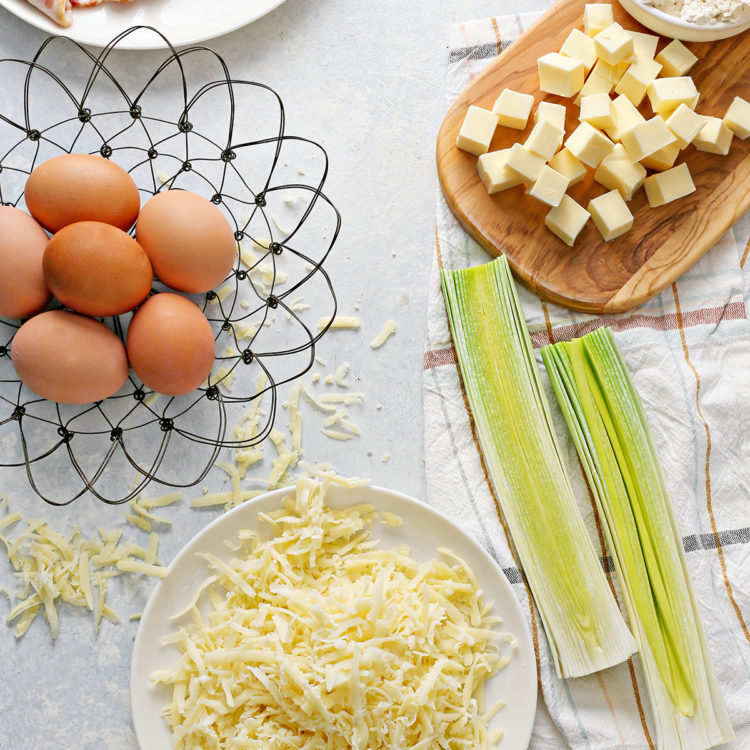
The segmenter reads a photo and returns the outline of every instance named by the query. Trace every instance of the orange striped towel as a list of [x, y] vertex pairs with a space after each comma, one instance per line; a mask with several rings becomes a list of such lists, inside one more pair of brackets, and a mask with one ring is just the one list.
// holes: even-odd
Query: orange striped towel
[[[731, 750], [750, 749], [750, 426], [750, 322], [747, 315], [750, 285], [742, 270], [749, 252], [750, 218], [746, 216], [673, 286], [631, 313], [602, 317], [578, 314], [542, 302], [523, 289], [520, 294], [535, 346], [570, 338], [606, 324], [612, 327], [643, 400], [674, 505], [709, 643], [736, 736]], [[530, 748], [534, 750], [654, 750], [657, 742], [639, 658], [596, 675], [576, 680], [557, 679], [541, 626], [498, 519], [497, 504], [484, 472], [455, 363], [438, 277], [439, 266], [458, 268], [488, 261], [487, 255], [463, 232], [438, 195], [434, 262], [430, 285], [423, 388], [424, 398], [426, 465], [429, 501], [459, 522], [488, 549], [506, 573], [528, 617], [536, 650], [540, 699]], [[482, 68], [536, 18], [535, 13], [457, 24], [450, 33], [447, 90], [449, 104]], [[573, 478], [594, 540], [601, 540], [563, 420], [558, 416]]]

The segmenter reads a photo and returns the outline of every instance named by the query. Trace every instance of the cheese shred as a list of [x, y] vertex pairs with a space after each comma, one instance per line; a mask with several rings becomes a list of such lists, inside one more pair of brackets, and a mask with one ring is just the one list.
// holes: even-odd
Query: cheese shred
[[[507, 665], [516, 643], [511, 635], [493, 629], [501, 620], [490, 615], [474, 575], [465, 562], [443, 549], [440, 558], [419, 565], [406, 548], [379, 551], [371, 535], [371, 523], [378, 515], [373, 505], [362, 504], [344, 509], [332, 509], [324, 503], [327, 484], [304, 479], [277, 511], [258, 516], [271, 525], [273, 537], [246, 530], [238, 535], [245, 543], [228, 562], [205, 555], [211, 574], [181, 615], [192, 618], [164, 641], [177, 647], [182, 655], [171, 668], [152, 674], [152, 681], [169, 687], [172, 697], [163, 712], [177, 750], [191, 748], [296, 748], [310, 750], [375, 750], [399, 748], [491, 748], [500, 740], [502, 729], [488, 727], [488, 720], [505, 704], [498, 702], [487, 711], [481, 706], [484, 680]], [[399, 522], [392, 513], [382, 519], [391, 525]]]
[[[14, 627], [15, 637], [23, 636], [39, 614], [43, 614], [49, 625], [53, 639], [57, 637], [60, 627], [58, 612], [60, 604], [65, 603], [91, 612], [97, 631], [103, 618], [116, 623], [120, 618], [107, 602], [107, 580], [130, 572], [162, 577], [168, 572], [157, 560], [159, 535], [151, 532], [147, 549], [131, 542], [121, 542], [122, 531], [99, 529], [97, 537], [85, 538], [75, 526], [66, 536], [55, 530], [43, 519], [29, 519], [13, 541], [0, 533], [0, 538], [19, 585], [18, 590], [8, 597], [16, 601], [6, 616], [6, 622]], [[151, 509], [171, 505], [181, 499], [181, 493], [174, 492], [160, 497], [132, 500], [131, 507], [137, 512], [126, 516], [128, 521], [145, 530], [150, 530], [151, 522], [170, 523], [150, 513]], [[16, 511], [0, 518], [0, 530], [24, 521], [21, 515]], [[2, 501], [0, 508], [7, 508], [7, 501]]]

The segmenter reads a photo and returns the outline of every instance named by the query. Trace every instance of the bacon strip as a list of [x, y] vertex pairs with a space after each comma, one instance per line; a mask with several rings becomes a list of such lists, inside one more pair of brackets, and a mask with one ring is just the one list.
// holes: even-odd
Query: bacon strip
[[52, 19], [61, 26], [66, 27], [72, 25], [73, 17], [71, 0], [26, 0], [32, 5], [37, 8]]

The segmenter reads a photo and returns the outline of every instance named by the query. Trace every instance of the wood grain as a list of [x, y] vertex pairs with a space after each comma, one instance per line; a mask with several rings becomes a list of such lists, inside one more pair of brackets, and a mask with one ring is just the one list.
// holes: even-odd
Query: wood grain
[[[518, 279], [540, 297], [578, 311], [611, 313], [628, 310], [650, 299], [691, 267], [750, 206], [750, 141], [734, 138], [728, 157], [704, 153], [688, 147], [677, 160], [687, 162], [697, 189], [693, 194], [665, 206], [651, 210], [642, 189], [628, 205], [635, 217], [633, 230], [606, 244], [590, 220], [581, 232], [574, 248], [570, 248], [543, 226], [548, 207], [525, 194], [522, 186], [489, 196], [477, 175], [475, 157], [456, 148], [455, 141], [468, 105], [473, 104], [490, 109], [504, 87], [534, 95], [536, 103], [543, 99], [568, 105], [566, 130], [569, 134], [577, 125], [578, 109], [568, 100], [538, 91], [537, 58], [560, 47], [573, 26], [581, 29], [585, 0], [560, 0], [497, 58], [464, 90], [447, 114], [438, 135], [436, 153], [439, 178], [448, 205], [466, 231], [493, 255], [505, 253]], [[696, 112], [722, 117], [735, 95], [750, 100], [750, 32], [714, 43], [691, 43], [687, 46], [700, 58], [691, 73], [701, 94]], [[570, 189], [569, 194], [582, 205], [607, 190], [593, 181], [593, 169], [582, 182]], [[533, 124], [531, 117], [525, 132], [499, 126], [490, 148], [494, 151], [525, 139]], [[612, 4], [615, 17], [625, 28], [647, 32], [617, 4]], [[647, 97], [640, 109], [646, 117], [653, 117]], [[658, 50], [668, 42], [662, 38]]]

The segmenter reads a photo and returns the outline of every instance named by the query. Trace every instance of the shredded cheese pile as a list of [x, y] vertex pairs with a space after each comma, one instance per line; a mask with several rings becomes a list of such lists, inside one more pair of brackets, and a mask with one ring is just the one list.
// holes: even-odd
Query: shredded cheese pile
[[[106, 604], [107, 582], [112, 578], [128, 572], [163, 577], [167, 569], [161, 566], [157, 557], [158, 535], [152, 532], [147, 548], [130, 542], [121, 543], [122, 531], [100, 529], [98, 538], [85, 539], [76, 527], [66, 536], [51, 528], [45, 520], [35, 519], [26, 522], [26, 528], [12, 540], [0, 532], [0, 540], [5, 546], [8, 558], [21, 587], [14, 595], [6, 591], [8, 598], [18, 600], [6, 617], [7, 623], [15, 623], [15, 636], [19, 638], [24, 635], [36, 617], [43, 611], [49, 624], [53, 638], [57, 638], [59, 626], [57, 609], [61, 601], [94, 613], [97, 631], [103, 617], [117, 623], [120, 617]], [[22, 521], [21, 515], [16, 512], [7, 514], [0, 518], [0, 529], [6, 529]], [[0, 509], [6, 507], [7, 499], [1, 498]]]
[[[182, 652], [173, 667], [151, 675], [154, 682], [171, 686], [172, 697], [163, 714], [173, 734], [175, 748], [241, 749], [298, 748], [308, 750], [449, 749], [481, 750], [495, 745], [502, 735], [502, 729], [488, 730], [488, 721], [503, 703], [482, 714], [483, 681], [506, 665], [511, 657], [501, 651], [499, 643], [516, 644], [512, 636], [492, 629], [501, 619], [490, 615], [471, 568], [448, 550], [440, 550], [443, 559], [418, 565], [407, 549], [378, 550], [369, 528], [377, 514], [370, 504], [335, 510], [325, 506], [325, 484], [302, 479], [280, 510], [258, 516], [271, 525], [275, 536], [265, 540], [252, 530], [239, 533], [245, 544], [228, 563], [208, 554], [203, 556], [212, 574], [198, 590], [188, 608], [174, 618], [192, 615], [190, 622], [166, 639]], [[198, 605], [205, 592], [211, 611], [203, 616]], [[396, 525], [401, 519], [381, 512], [382, 521]]]

